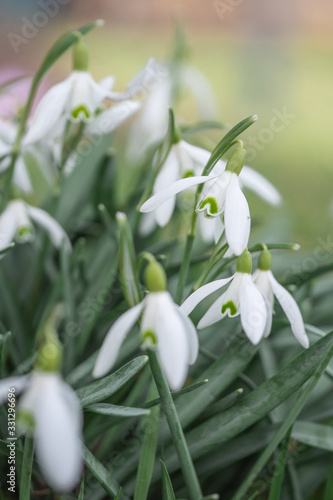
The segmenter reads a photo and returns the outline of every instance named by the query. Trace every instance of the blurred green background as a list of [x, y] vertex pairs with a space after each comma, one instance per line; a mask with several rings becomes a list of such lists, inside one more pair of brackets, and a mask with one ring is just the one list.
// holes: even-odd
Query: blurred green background
[[[272, 209], [250, 194], [249, 198], [254, 224], [269, 214], [267, 227], [257, 231], [254, 238], [291, 239], [300, 243], [305, 250], [315, 247], [319, 236], [327, 238], [331, 231], [333, 215], [333, 142], [331, 137], [333, 62], [333, 39], [331, 35], [333, 9], [330, 1], [320, 1], [315, 5], [307, 1], [280, 2], [257, 0], [248, 3], [237, 1], [204, 2], [172, 1], [167, 4], [145, 0], [123, 4], [119, 1], [101, 2], [73, 1], [59, 3], [59, 12], [26, 43], [22, 44], [15, 55], [9, 43], [2, 45], [1, 64], [15, 64], [35, 71], [51, 41], [67, 30], [99, 17], [106, 17], [106, 26], [88, 36], [91, 49], [91, 71], [97, 79], [113, 73], [116, 77], [116, 89], [121, 89], [143, 66], [149, 57], [167, 58], [171, 55], [173, 40], [173, 16], [181, 14], [189, 48], [189, 62], [203, 72], [210, 81], [216, 95], [219, 120], [231, 126], [250, 114], [259, 114], [259, 120], [244, 137], [246, 147], [251, 147], [250, 142], [256, 141], [249, 163], [269, 178], [281, 190], [285, 204], [279, 209]], [[8, 38], [8, 32], [21, 33], [26, 18], [34, 23], [34, 16], [42, 4], [31, 2], [22, 3], [17, 10], [8, 2], [2, 1], [4, 17], [8, 22], [2, 26], [2, 34]], [[70, 60], [69, 56], [56, 65], [49, 77], [49, 84], [65, 77], [70, 69]], [[178, 115], [183, 121], [190, 122], [197, 119], [192, 99], [186, 96]], [[273, 130], [274, 117], [282, 113], [289, 116], [278, 132]], [[212, 148], [220, 136], [215, 133], [210, 143]], [[274, 235], [270, 232], [274, 223]]]

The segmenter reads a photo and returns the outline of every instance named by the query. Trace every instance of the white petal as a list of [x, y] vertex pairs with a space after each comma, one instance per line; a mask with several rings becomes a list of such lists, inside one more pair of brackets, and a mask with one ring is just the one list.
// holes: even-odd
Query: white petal
[[230, 183], [227, 192], [225, 206], [225, 213], [224, 217], [226, 237], [231, 250], [235, 255], [239, 255], [244, 251], [247, 246], [250, 232], [250, 224], [251, 224], [249, 208], [247, 201], [239, 186], [238, 176], [236, 174], [232, 174]]
[[143, 215], [140, 219], [138, 231], [140, 235], [144, 237], [150, 234], [156, 227], [155, 214], [152, 212]]
[[109, 91], [113, 88], [115, 81], [115, 77], [110, 75], [110, 76], [105, 77], [97, 83], [103, 89], [107, 91]]
[[155, 330], [157, 338], [157, 348], [161, 363], [169, 385], [172, 390], [177, 390], [181, 388], [185, 382], [188, 370], [188, 363], [190, 358], [189, 351], [188, 338], [184, 322], [178, 313], [175, 305], [167, 292], [162, 292], [160, 298], [156, 315]]
[[132, 328], [139, 317], [145, 304], [141, 302], [127, 311], [117, 319], [107, 333], [97, 357], [93, 371], [93, 376], [97, 378], [101, 377], [107, 373], [113, 366], [117, 358], [121, 346], [125, 338]]
[[123, 123], [136, 112], [140, 109], [141, 105], [139, 102], [129, 101], [125, 101], [115, 105], [105, 110], [91, 121], [88, 125], [85, 132], [89, 135], [100, 135], [110, 133], [118, 127]]
[[80, 423], [81, 419], [79, 407], [76, 403], [75, 393], [71, 392], [72, 403], [68, 405], [69, 391], [64, 391], [63, 384], [58, 375], [43, 375], [50, 378], [44, 382], [35, 410], [35, 416], [36, 422], [35, 431], [36, 453], [39, 465], [46, 480], [57, 491], [63, 492], [72, 490], [79, 482], [83, 466], [83, 461]]
[[191, 177], [179, 180], [174, 183], [153, 196], [144, 203], [140, 208], [140, 212], [146, 213], [156, 209], [168, 200], [180, 192], [190, 187], [206, 182], [209, 180], [207, 176], [199, 176], [195, 177]]
[[208, 161], [211, 155], [209, 151], [199, 147], [193, 145], [183, 140], [181, 140], [179, 144], [181, 147], [185, 149], [191, 158], [197, 165], [201, 167], [201, 171], [204, 168]]
[[263, 176], [259, 173], [248, 166], [244, 166], [239, 176], [241, 184], [255, 192], [259, 196], [268, 203], [272, 205], [278, 205], [282, 203], [282, 199], [281, 195], [277, 189]]
[[308, 348], [309, 346], [309, 340], [306, 333], [302, 316], [298, 306], [295, 300], [287, 290], [277, 282], [272, 273], [270, 271], [269, 277], [273, 290], [274, 294], [279, 302], [287, 317], [291, 325], [292, 331], [296, 338], [303, 347]]
[[222, 314], [222, 307], [225, 300], [225, 293], [223, 293], [209, 308], [199, 322], [197, 326], [198, 329], [202, 329], [207, 327], [221, 320], [227, 313]]
[[263, 293], [263, 294], [268, 300], [272, 310], [273, 310], [274, 302], [274, 296], [272, 287], [269, 276], [270, 272], [271, 271], [263, 271], [259, 269], [255, 269], [257, 270], [254, 272], [252, 277], [254, 282], [260, 289]]
[[28, 194], [32, 193], [32, 187], [30, 179], [27, 168], [23, 159], [22, 156], [19, 156], [16, 162], [14, 172], [13, 179], [14, 183], [23, 193]]
[[68, 98], [69, 98], [72, 86], [72, 76], [70, 75], [66, 80], [52, 87], [43, 97], [39, 103], [30, 124], [29, 129], [24, 139], [24, 144], [27, 145], [38, 141], [50, 133], [58, 121], [62, 113], [64, 112]]
[[[156, 179], [153, 190], [153, 193], [157, 193], [161, 191], [165, 188], [171, 185], [178, 180], [179, 176], [179, 168], [178, 159], [175, 153], [174, 148], [172, 148], [163, 166]], [[155, 214], [155, 219], [157, 223], [160, 227], [164, 227], [169, 221], [173, 213], [175, 206], [176, 201], [176, 197], [174, 196], [168, 200], [161, 206], [156, 209]]]
[[241, 323], [245, 333], [251, 342], [255, 345], [259, 343], [263, 336], [266, 328], [268, 311], [267, 310], [265, 301], [262, 293], [257, 286], [253, 283], [250, 275], [245, 274], [239, 291]]
[[195, 327], [190, 319], [182, 310], [183, 309], [177, 308], [182, 320], [185, 322], [188, 343], [189, 351], [189, 357], [188, 364], [194, 364], [197, 358], [199, 350], [199, 344], [198, 335]]
[[128, 99], [133, 97], [144, 90], [148, 91], [160, 81], [161, 76], [165, 75], [165, 69], [154, 58], [150, 58], [147, 63], [145, 67], [132, 79], [127, 86], [125, 92], [112, 94], [112, 100], [117, 100]]
[[180, 307], [181, 311], [186, 315], [189, 315], [197, 305], [200, 302], [209, 295], [224, 286], [233, 279], [232, 275], [231, 277], [214, 281], [205, 285], [201, 287], [190, 295], [184, 302]]
[[181, 81], [187, 85], [191, 89], [195, 96], [197, 101], [198, 107], [200, 114], [203, 118], [208, 119], [216, 118], [218, 114], [218, 108], [216, 100], [211, 86], [209, 82], [203, 74], [196, 68], [190, 65], [183, 65], [181, 73]]
[[27, 205], [27, 210], [30, 216], [35, 222], [46, 230], [52, 242], [56, 248], [60, 248], [63, 242], [67, 251], [71, 251], [71, 244], [69, 239], [66, 233], [57, 221], [45, 211], [39, 208]]
[[4, 211], [0, 216], [0, 250], [6, 248], [13, 240], [15, 236], [18, 227], [17, 224], [17, 220], [15, 214], [15, 210], [12, 210], [12, 204], [9, 204]]
[[14, 393], [15, 397], [27, 386], [29, 376], [25, 375], [23, 376], [15, 376], [9, 377], [0, 381], [0, 405], [6, 402], [8, 398], [8, 393], [9, 395], [8, 389], [15, 389]]

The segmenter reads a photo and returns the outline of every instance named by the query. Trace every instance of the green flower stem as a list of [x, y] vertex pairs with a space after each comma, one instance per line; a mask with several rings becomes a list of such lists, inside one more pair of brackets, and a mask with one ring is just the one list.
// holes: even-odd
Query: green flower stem
[[102, 24], [99, 20], [76, 31], [73, 31], [63, 36], [52, 46], [34, 77], [32, 83], [28, 99], [23, 111], [18, 130], [13, 147], [12, 155], [4, 186], [3, 195], [1, 202], [1, 212], [4, 210], [10, 198], [15, 165], [21, 149], [21, 144], [28, 118], [40, 83], [45, 74], [58, 59], [75, 43], [83, 36]]
[[25, 440], [23, 457], [22, 466], [19, 497], [19, 500], [28, 500], [32, 497], [30, 495], [31, 485], [31, 481], [32, 469], [34, 453], [34, 442], [33, 438], [27, 437], [26, 436]]
[[160, 366], [156, 351], [152, 350], [148, 350], [149, 359], [151, 368], [160, 397], [163, 410], [167, 420], [174, 445], [176, 449], [184, 477], [190, 496], [191, 500], [200, 500], [203, 496], [198, 478], [195, 471], [194, 467], [176, 409], [174, 403], [169, 387], [164, 374]]
[[220, 242], [221, 242], [224, 235], [224, 232], [221, 236], [219, 241], [217, 245], [216, 245], [212, 254], [201, 274], [199, 278], [193, 287], [193, 291], [194, 291], [201, 287], [209, 274], [219, 260], [223, 257], [226, 252], [228, 248], [228, 244], [226, 244], [221, 247], [220, 246]]

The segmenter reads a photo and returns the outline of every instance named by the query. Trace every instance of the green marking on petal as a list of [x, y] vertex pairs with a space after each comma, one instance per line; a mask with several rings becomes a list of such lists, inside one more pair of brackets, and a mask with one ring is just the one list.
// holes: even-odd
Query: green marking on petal
[[35, 422], [34, 417], [32, 413], [22, 408], [18, 410], [17, 417], [17, 425], [22, 432], [30, 434], [34, 432]]
[[237, 312], [237, 309], [235, 305], [232, 301], [228, 301], [227, 303], [223, 304], [222, 309], [222, 314], [224, 314], [229, 308], [230, 314], [230, 316], [234, 316]]
[[86, 106], [82, 104], [82, 105], [77, 106], [76, 108], [72, 110], [71, 115], [75, 120], [79, 119], [81, 114], [83, 114], [87, 120], [88, 119], [90, 118], [90, 113]]
[[31, 240], [33, 236], [33, 234], [32, 230], [30, 226], [23, 226], [19, 227], [16, 234], [19, 241], [24, 242]]
[[212, 216], [212, 214], [217, 214], [218, 212], [218, 205], [216, 199], [212, 197], [207, 197], [209, 198], [205, 198], [200, 205], [199, 210], [203, 210], [208, 204], [209, 206], [209, 212]]
[[156, 336], [154, 332], [150, 330], [147, 331], [142, 333], [143, 347], [146, 348], [147, 348], [158, 345], [157, 344], [157, 340]]
[[188, 170], [188, 172], [187, 170], [183, 176], [183, 178], [187, 178], [192, 177], [194, 176], [194, 172], [190, 170]]

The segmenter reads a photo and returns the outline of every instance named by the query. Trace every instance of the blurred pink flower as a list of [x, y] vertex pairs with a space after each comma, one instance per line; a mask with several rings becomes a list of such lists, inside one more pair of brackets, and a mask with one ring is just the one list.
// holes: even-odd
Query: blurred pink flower
[[[18, 109], [24, 105], [28, 97], [32, 79], [31, 72], [21, 67], [10, 66], [0, 67], [0, 114], [2, 118], [12, 118], [17, 113]], [[42, 83], [38, 91], [34, 102], [33, 111], [41, 98], [49, 87], [46, 83]]]

